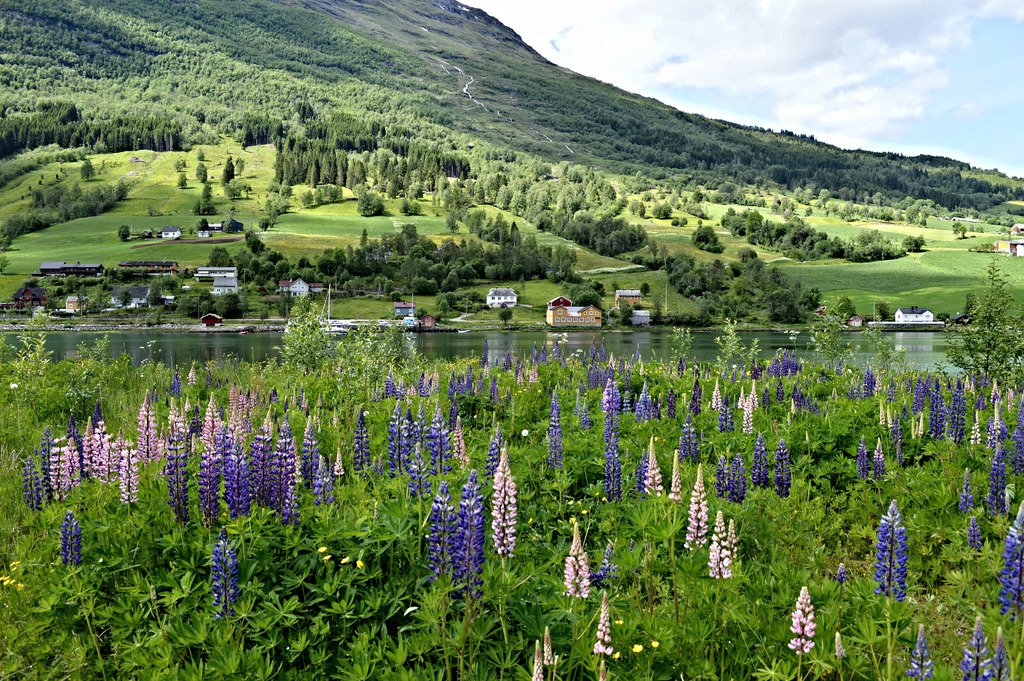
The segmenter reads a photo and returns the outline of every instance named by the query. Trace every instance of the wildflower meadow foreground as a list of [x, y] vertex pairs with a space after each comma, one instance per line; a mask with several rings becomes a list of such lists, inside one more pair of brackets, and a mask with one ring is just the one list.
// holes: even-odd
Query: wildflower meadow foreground
[[883, 358], [861, 370], [788, 351], [766, 360], [735, 346], [718, 363], [660, 362], [608, 356], [601, 346], [570, 355], [555, 343], [522, 356], [489, 352], [454, 362], [428, 363], [357, 340], [320, 365], [228, 363], [180, 367], [131, 364], [84, 349], [74, 361], [52, 362], [38, 342], [5, 363], [0, 514], [5, 530], [0, 556], [0, 675], [9, 678], [584, 679], [1012, 679], [1024, 675], [1024, 515], [1015, 492], [1024, 470], [1024, 402], [1019, 388], [983, 375], [899, 371]]

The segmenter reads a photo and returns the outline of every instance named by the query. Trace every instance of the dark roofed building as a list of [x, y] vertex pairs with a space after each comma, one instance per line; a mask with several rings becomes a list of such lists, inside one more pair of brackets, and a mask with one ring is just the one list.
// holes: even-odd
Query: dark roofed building
[[47, 301], [47, 293], [44, 287], [24, 287], [17, 290], [13, 298], [15, 308], [20, 310], [43, 307]]
[[38, 274], [40, 276], [102, 276], [104, 272], [104, 266], [101, 264], [65, 263], [67, 262], [49, 261], [41, 263]]
[[172, 275], [178, 273], [179, 267], [177, 261], [121, 261], [118, 266], [123, 269], [144, 270], [147, 274], [154, 275]]

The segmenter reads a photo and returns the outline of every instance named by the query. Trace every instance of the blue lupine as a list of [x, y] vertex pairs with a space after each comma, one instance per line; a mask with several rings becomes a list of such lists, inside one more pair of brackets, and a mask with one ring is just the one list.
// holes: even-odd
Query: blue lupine
[[904, 464], [903, 459], [903, 449], [902, 451], [903, 441], [902, 426], [899, 419], [894, 419], [891, 428], [891, 438], [895, 450], [897, 462], [901, 468]]
[[592, 588], [608, 588], [611, 580], [617, 578], [617, 567], [612, 561], [614, 548], [613, 543], [609, 541], [604, 552], [602, 560], [597, 571], [590, 573], [590, 583]]
[[1004, 543], [1003, 558], [1003, 567], [1000, 573], [1000, 594], [1001, 614], [1010, 613], [1011, 620], [1016, 620], [1024, 611], [1024, 503], [1019, 509], [1015, 519], [1009, 529]]
[[445, 576], [451, 577], [453, 558], [453, 545], [456, 529], [456, 516], [447, 481], [441, 481], [432, 503], [430, 517], [430, 527], [427, 539], [428, 547], [428, 561], [431, 572], [428, 581], [432, 582]]
[[604, 487], [606, 500], [615, 501], [621, 500], [622, 495], [621, 486], [621, 460], [619, 452], [617, 415], [613, 412], [605, 414], [605, 464]]
[[1002, 515], [1007, 512], [1005, 494], [1006, 483], [1005, 454], [1001, 445], [997, 444], [992, 460], [990, 470], [988, 494], [986, 500], [987, 508], [992, 515]]
[[645, 483], [649, 467], [649, 461], [646, 453], [641, 453], [637, 465], [635, 480], [634, 489], [641, 498], [647, 498]]
[[212, 449], [204, 449], [201, 453], [198, 478], [199, 482], [199, 505], [203, 521], [206, 525], [212, 525], [216, 519], [220, 506], [220, 483], [224, 460], [223, 441], [218, 437]]
[[251, 502], [249, 462], [241, 446], [234, 443], [226, 428], [222, 427], [218, 437], [218, 450], [222, 453], [223, 459], [225, 486], [225, 495], [231, 519], [249, 515]]
[[734, 424], [732, 412], [728, 399], [728, 395], [723, 392], [722, 397], [722, 406], [719, 412], [718, 427], [720, 432], [730, 432], [734, 430]]
[[409, 478], [407, 487], [411, 497], [416, 498], [429, 497], [431, 490], [431, 484], [428, 471], [421, 444], [417, 444], [414, 449], [413, 453], [406, 462], [406, 468]]
[[314, 504], [318, 506], [332, 504], [335, 500], [333, 492], [334, 486], [334, 475], [333, 471], [326, 461], [325, 457], [321, 454], [318, 458], [313, 474], [313, 484], [312, 489], [314, 497]]
[[903, 601], [906, 595], [908, 549], [907, 544], [907, 532], [895, 499], [890, 504], [887, 512], [883, 515], [878, 529], [876, 546], [875, 579], [878, 585], [874, 593], [894, 597], [898, 601]]
[[191, 439], [186, 437], [176, 428], [172, 428], [167, 444], [167, 454], [165, 472], [169, 494], [169, 503], [177, 521], [183, 525], [188, 523], [189, 517], [188, 474], [187, 469], [190, 451]]
[[562, 468], [563, 461], [562, 435], [560, 406], [557, 395], [557, 391], [552, 390], [549, 414], [548, 441], [548, 464], [549, 468]]
[[301, 447], [301, 474], [303, 483], [307, 488], [311, 490], [316, 466], [320, 456], [320, 448], [316, 438], [313, 421], [311, 418], [307, 423]]
[[280, 515], [282, 524], [298, 524], [299, 519], [296, 486], [296, 453], [289, 423], [286, 418], [282, 420], [273, 456], [275, 470], [273, 477], [275, 485], [273, 509]]
[[425, 439], [429, 454], [429, 470], [432, 475], [440, 473], [447, 473], [451, 471], [451, 442], [445, 419], [439, 404], [437, 404]]
[[68, 510], [65, 515], [60, 528], [60, 541], [61, 557], [63, 565], [77, 565], [81, 564], [81, 528], [72, 511]]
[[989, 670], [986, 677], [986, 681], [1011, 681], [1010, 663], [1006, 646], [1002, 626], [997, 629], [996, 643], [993, 655], [989, 662]]
[[360, 407], [353, 436], [353, 470], [358, 473], [367, 474], [370, 466], [370, 445], [364, 410]]
[[170, 390], [170, 394], [175, 397], [180, 397], [181, 391], [181, 383], [179, 374], [177, 370], [175, 370], [172, 379]]
[[774, 477], [775, 493], [781, 498], [789, 498], [791, 487], [791, 464], [789, 450], [784, 440], [780, 438], [776, 451], [775, 458]]
[[1024, 475], [1024, 399], [1023, 397], [1020, 406], [1018, 410], [1016, 424], [1011, 436], [1010, 457], [1010, 464], [1011, 470], [1014, 475]]
[[218, 538], [214, 545], [212, 553], [212, 586], [213, 604], [216, 609], [215, 619], [234, 615], [234, 605], [238, 598], [240, 593], [238, 579], [238, 573], [237, 558], [234, 550], [228, 540], [226, 529], [221, 528]]
[[737, 452], [732, 461], [729, 473], [729, 500], [738, 503], [742, 503], [745, 498], [747, 486], [746, 468], [741, 454]]
[[963, 381], [958, 379], [956, 383], [948, 412], [948, 420], [947, 432], [950, 440], [957, 443], [961, 443], [965, 437], [966, 414], [967, 403]]
[[871, 459], [869, 455], [864, 437], [862, 435], [857, 452], [857, 476], [861, 479], [869, 479], [871, 472]]
[[974, 549], [981, 549], [983, 545], [983, 541], [979, 524], [976, 516], [972, 515], [968, 527], [968, 545]]
[[653, 418], [654, 414], [654, 410], [651, 397], [646, 380], [643, 385], [642, 390], [635, 407], [634, 416], [637, 423], [643, 423]]
[[769, 471], [766, 448], [764, 440], [763, 433], [758, 433], [753, 453], [751, 469], [751, 482], [753, 486], [761, 488], [769, 487], [770, 482]]
[[837, 569], [836, 576], [836, 581], [841, 585], [845, 584], [847, 580], [847, 569], [844, 563], [840, 563]]
[[271, 425], [269, 419], [258, 429], [249, 446], [250, 485], [253, 498], [256, 504], [266, 507], [273, 507], [276, 484], [273, 476], [275, 471], [273, 439], [271, 433]]
[[982, 626], [982, 618], [978, 615], [972, 635], [967, 645], [964, 649], [964, 655], [959, 669], [963, 672], [963, 681], [990, 681], [991, 661], [987, 656], [988, 650]]
[[916, 644], [911, 653], [907, 673], [908, 677], [924, 680], [932, 678], [934, 664], [930, 657], [930, 652], [927, 643], [925, 633], [925, 626], [921, 624], [918, 629]]
[[936, 389], [932, 396], [929, 414], [929, 436], [934, 439], [943, 439], [945, 434], [946, 414], [944, 399], [941, 390]]
[[23, 497], [26, 505], [30, 510], [38, 511], [42, 509], [43, 503], [43, 488], [39, 473], [32, 458], [24, 458], [22, 469]]
[[504, 440], [500, 423], [496, 424], [495, 432], [490, 441], [487, 457], [485, 464], [485, 473], [488, 477], [492, 477], [498, 465], [500, 457], [501, 450], [504, 444]]
[[403, 414], [400, 401], [396, 401], [388, 427], [387, 434], [387, 458], [389, 474], [392, 478], [404, 472], [404, 463], [402, 459], [403, 447], [401, 430], [403, 422]]
[[691, 394], [691, 398], [689, 406], [689, 411], [691, 415], [696, 416], [700, 414], [701, 408], [701, 401], [702, 393], [698, 378], [695, 377]]
[[720, 498], [726, 497], [729, 491], [729, 483], [730, 479], [727, 460], [725, 455], [721, 454], [717, 462], [715, 482], [716, 494]]
[[667, 418], [673, 420], [676, 418], [677, 408], [677, 398], [674, 391], [671, 387], [667, 394], [665, 411]]
[[965, 468], [963, 484], [958, 504], [958, 509], [963, 513], [969, 513], [973, 511], [974, 505], [974, 496], [972, 490], [970, 478], [970, 470]]
[[681, 461], [696, 461], [699, 457], [697, 434], [693, 426], [692, 415], [688, 414], [683, 426], [679, 442], [679, 456]]
[[453, 581], [457, 589], [456, 593], [458, 597], [478, 598], [482, 595], [485, 533], [485, 519], [482, 493], [476, 470], [471, 470], [467, 482], [463, 488], [458, 510], [455, 538], [453, 544]]

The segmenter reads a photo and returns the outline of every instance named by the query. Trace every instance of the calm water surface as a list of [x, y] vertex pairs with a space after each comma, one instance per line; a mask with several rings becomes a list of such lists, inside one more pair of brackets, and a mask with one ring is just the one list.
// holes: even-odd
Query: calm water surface
[[[211, 334], [149, 331], [107, 332], [50, 332], [47, 337], [47, 345], [57, 358], [73, 357], [80, 344], [92, 345], [105, 336], [109, 339], [110, 353], [116, 357], [127, 353], [133, 362], [156, 361], [177, 365], [211, 361], [258, 361], [277, 356], [281, 337], [277, 334]], [[633, 332], [582, 331], [551, 333], [541, 331], [444, 333], [409, 335], [409, 343], [427, 358], [450, 358], [480, 354], [485, 338], [493, 358], [502, 356], [507, 352], [529, 352], [533, 346], [553, 348], [556, 342], [562, 341], [569, 352], [586, 352], [591, 343], [600, 344], [603, 340], [609, 352], [619, 355], [639, 353], [645, 358], [668, 358], [671, 354], [672, 333], [668, 331], [654, 330]], [[932, 369], [945, 366], [946, 336], [937, 332], [901, 332], [886, 335], [905, 351], [911, 368]], [[795, 336], [776, 332], [747, 332], [739, 334], [746, 345], [757, 339], [762, 355], [770, 356], [780, 349], [796, 349], [799, 355], [811, 360], [814, 354], [808, 349], [809, 333], [800, 333]], [[701, 360], [712, 359], [716, 354], [715, 333], [694, 333], [692, 355]], [[848, 338], [855, 350], [852, 363], [863, 366], [869, 355], [859, 334], [850, 334]], [[19, 344], [16, 334], [4, 334], [4, 341], [11, 345]]]

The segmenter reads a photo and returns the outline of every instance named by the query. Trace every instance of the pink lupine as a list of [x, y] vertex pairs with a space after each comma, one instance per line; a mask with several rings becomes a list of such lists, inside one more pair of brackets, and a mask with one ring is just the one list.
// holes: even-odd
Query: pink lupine
[[220, 419], [213, 396], [211, 394], [205, 414], [202, 430], [200, 436], [203, 451], [212, 452], [215, 450], [215, 439], [220, 427]]
[[709, 511], [706, 491], [704, 485], [702, 464], [698, 464], [696, 480], [690, 496], [688, 527], [684, 545], [687, 550], [691, 550], [707, 545], [708, 521], [708, 515]]
[[532, 362], [530, 372], [528, 378], [528, 383], [532, 384], [537, 383], [539, 379], [538, 374], [537, 366], [536, 362]]
[[152, 402], [152, 395], [148, 390], [140, 408], [138, 419], [138, 450], [140, 459], [147, 462], [155, 460], [158, 456], [159, 446], [155, 413]]
[[756, 410], [760, 406], [757, 391], [756, 379], [752, 381], [751, 391], [748, 398], [748, 402], [751, 406], [752, 410]]
[[662, 474], [654, 450], [654, 439], [651, 437], [647, 454], [647, 465], [644, 478], [644, 490], [646, 494], [653, 496], [660, 497], [664, 490], [663, 485]]
[[345, 474], [345, 470], [342, 456], [340, 446], [337, 451], [333, 469], [333, 474], [336, 479], [342, 478]]
[[593, 651], [594, 654], [601, 654], [609, 656], [614, 655], [614, 649], [611, 644], [610, 625], [610, 614], [609, 601], [607, 591], [602, 591], [602, 601], [598, 624], [597, 637]]
[[118, 463], [112, 451], [111, 440], [106, 430], [104, 421], [100, 419], [94, 423], [90, 422], [91, 429], [87, 429], [87, 440], [92, 441], [89, 449], [92, 458], [88, 461], [91, 475], [100, 481], [106, 483], [112, 481], [116, 475]]
[[78, 456], [74, 442], [65, 440], [51, 448], [51, 461], [49, 469], [50, 485], [57, 500], [64, 500], [69, 492], [80, 483], [80, 472], [78, 468]]
[[197, 376], [195, 368], [195, 364], [194, 363], [190, 366], [190, 370], [186, 380], [187, 385], [192, 386], [196, 385], [197, 380]]
[[516, 544], [517, 496], [516, 484], [511, 473], [507, 448], [503, 447], [493, 481], [492, 512], [492, 537], [496, 552], [501, 558], [512, 557]]
[[573, 531], [573, 539], [569, 554], [566, 559], [564, 573], [564, 579], [566, 590], [566, 595], [578, 598], [587, 598], [590, 592], [589, 565], [588, 558], [583, 548], [578, 524], [574, 524]]
[[737, 557], [738, 539], [735, 527], [735, 520], [730, 519], [728, 527], [727, 540], [727, 547], [732, 563], [735, 563]]
[[470, 463], [462, 427], [461, 416], [457, 416], [455, 427], [452, 433], [452, 455], [462, 468], [468, 467]]
[[670, 490], [668, 497], [671, 501], [677, 504], [681, 503], [682, 499], [681, 476], [679, 461], [679, 455], [678, 450], [673, 450], [673, 463], [670, 486]]
[[554, 664], [555, 658], [553, 652], [553, 646], [550, 632], [550, 628], [546, 626], [545, 629], [543, 643], [543, 652], [544, 656], [543, 660], [545, 666], [550, 666]]
[[543, 661], [541, 643], [538, 639], [535, 644], [535, 648], [533, 666], [533, 671], [531, 681], [543, 681], [544, 674], [543, 673]]
[[727, 579], [732, 577], [732, 557], [723, 514], [720, 510], [717, 514], [714, 532], [711, 541], [709, 559], [709, 576], [718, 579]]
[[743, 411], [742, 432], [745, 434], [751, 434], [754, 432], [753, 417], [754, 408], [753, 395], [742, 403]]
[[791, 631], [794, 635], [788, 645], [798, 656], [811, 651], [815, 644], [813, 640], [815, 633], [816, 625], [814, 619], [814, 610], [807, 587], [802, 588], [792, 615]]
[[120, 487], [120, 495], [123, 503], [128, 504], [138, 501], [139, 479], [139, 460], [141, 456], [124, 437], [122, 433], [119, 432], [112, 446], [113, 454], [118, 460], [118, 475]]
[[711, 410], [720, 411], [723, 405], [721, 391], [718, 379], [716, 380], [711, 399]]

